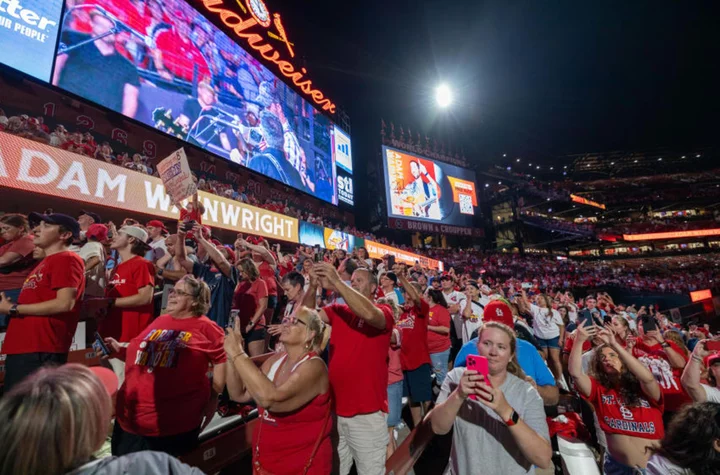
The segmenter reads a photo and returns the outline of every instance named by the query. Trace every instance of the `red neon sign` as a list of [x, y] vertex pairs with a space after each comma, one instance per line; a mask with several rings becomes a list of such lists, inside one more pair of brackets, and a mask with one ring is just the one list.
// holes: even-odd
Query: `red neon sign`
[[624, 234], [623, 239], [627, 241], [652, 240], [685, 238], [696, 237], [703, 237], [720, 235], [720, 227], [711, 229], [688, 231], [667, 232], [636, 234]]
[[570, 196], [572, 201], [582, 204], [583, 204], [595, 207], [602, 209], [606, 209], [606, 205], [598, 203], [576, 195], [572, 194]]
[[[236, 36], [244, 40], [251, 48], [259, 53], [265, 60], [276, 65], [281, 74], [287, 78], [323, 110], [334, 114], [336, 110], [336, 105], [326, 97], [323, 92], [313, 86], [312, 81], [306, 78], [307, 70], [301, 67], [298, 72], [292, 63], [281, 58], [280, 52], [264, 40], [260, 34], [247, 31], [257, 25], [264, 27], [270, 27], [269, 14], [262, 1], [250, 1], [252, 16], [244, 19], [236, 12], [222, 8], [224, 0], [201, 0], [205, 9], [217, 15], [224, 25], [233, 30]], [[287, 35], [278, 15], [275, 19], [275, 24], [278, 29], [278, 33], [268, 32], [268, 36], [272, 38], [278, 37], [286, 46], [293, 58], [292, 43], [288, 40]]]
[[712, 298], [712, 293], [710, 289], [707, 289], [703, 290], [690, 292], [691, 301], [694, 302], [702, 301], [704, 300], [708, 300]]

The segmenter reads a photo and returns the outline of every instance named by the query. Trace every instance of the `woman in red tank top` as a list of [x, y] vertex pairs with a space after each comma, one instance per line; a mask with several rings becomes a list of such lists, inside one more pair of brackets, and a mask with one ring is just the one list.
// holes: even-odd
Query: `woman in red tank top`
[[253, 437], [253, 468], [256, 475], [274, 475], [289, 474], [326, 475], [332, 472], [332, 448], [330, 438], [332, 424], [330, 411], [331, 401], [327, 367], [318, 355], [328, 341], [328, 329], [315, 311], [302, 307], [295, 314], [284, 318], [279, 341], [283, 343], [286, 351], [272, 356], [258, 369], [254, 362], [244, 353], [241, 332], [241, 325], [237, 319], [234, 328], [225, 339], [225, 348], [229, 359], [227, 388], [231, 399], [240, 402], [255, 401], [260, 409], [260, 419]]

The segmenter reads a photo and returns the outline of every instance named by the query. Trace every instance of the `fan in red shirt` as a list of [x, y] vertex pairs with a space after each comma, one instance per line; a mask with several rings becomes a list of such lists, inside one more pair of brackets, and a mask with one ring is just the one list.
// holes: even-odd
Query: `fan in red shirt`
[[271, 321], [278, 302], [278, 297], [277, 280], [275, 274], [277, 267], [277, 259], [270, 250], [265, 247], [266, 241], [262, 240], [256, 245], [241, 239], [235, 243], [244, 246], [252, 252], [252, 259], [257, 266], [261, 277], [266, 282], [268, 298], [267, 307], [265, 314], [266, 321]]
[[[99, 314], [98, 332], [104, 337], [111, 337], [123, 343], [131, 342], [150, 322], [153, 316], [154, 265], [142, 257], [152, 248], [146, 242], [148, 234], [138, 226], [123, 226], [115, 235], [110, 248], [117, 250], [122, 262], [113, 269], [111, 278], [107, 282], [104, 299], [90, 299], [85, 301], [85, 308], [94, 313]], [[117, 359], [110, 359], [110, 363], [122, 383], [124, 363]], [[106, 313], [106, 318], [101, 317]]]
[[598, 338], [604, 343], [597, 348], [590, 365], [590, 377], [582, 371], [582, 345], [576, 344], [570, 355], [569, 370], [581, 395], [594, 405], [601, 428], [606, 436], [608, 445], [604, 463], [604, 473], [632, 473], [634, 468], [645, 468], [651, 452], [648, 448], [656, 447], [664, 434], [663, 415], [663, 395], [660, 386], [651, 372], [622, 345], [608, 329], [595, 326], [586, 329], [582, 320], [577, 329], [577, 343], [582, 343], [594, 337]]
[[[640, 337], [632, 350], [632, 354], [651, 371], [660, 385], [665, 401], [665, 411], [664, 420], [668, 423], [674, 414], [684, 405], [693, 402], [681, 383], [681, 378], [683, 370], [690, 358], [673, 342], [665, 339], [661, 331], [657, 330], [644, 331], [645, 318], [638, 318], [637, 325]], [[654, 319], [651, 315], [646, 317]], [[659, 323], [655, 322], [656, 328]]]
[[447, 304], [442, 291], [435, 289], [428, 289], [427, 294], [429, 306], [429, 312], [427, 340], [430, 357], [436, 378], [435, 383], [441, 388], [447, 374], [450, 355], [451, 343], [450, 334], [451, 316], [447, 308]]
[[[160, 316], [126, 344], [109, 337], [105, 340], [115, 356], [125, 361], [125, 379], [117, 395], [115, 424], [112, 439], [112, 454], [119, 455], [146, 450], [160, 451], [179, 456], [197, 446], [199, 433], [211, 420], [217, 407], [217, 396], [225, 386], [225, 369], [224, 332], [220, 327], [205, 316], [210, 307], [210, 291], [208, 285], [188, 274], [177, 282], [168, 298], [167, 314]], [[211, 366], [212, 378], [206, 376]]]
[[405, 303], [402, 314], [395, 326], [402, 331], [401, 359], [404, 381], [404, 396], [410, 397], [410, 407], [414, 425], [418, 425], [427, 410], [427, 406], [432, 399], [432, 390], [431, 363], [428, 346], [428, 323], [430, 307], [422, 297], [421, 291], [416, 284], [408, 281], [405, 275], [406, 269], [401, 265], [396, 265], [394, 271], [404, 292]]
[[265, 281], [261, 278], [258, 268], [250, 258], [244, 258], [238, 264], [238, 269], [243, 280], [237, 285], [233, 298], [233, 310], [237, 310], [243, 332], [243, 338], [247, 342], [248, 352], [251, 357], [263, 354], [265, 347], [266, 323], [264, 313], [267, 307], [268, 293]]
[[71, 217], [63, 214], [40, 215], [32, 212], [29, 216], [31, 223], [39, 223], [34, 230], [34, 245], [43, 250], [45, 257], [26, 278], [16, 303], [0, 292], [0, 314], [7, 314], [10, 318], [3, 349], [6, 355], [4, 387], [6, 392], [32, 372], [45, 365], [62, 364], [67, 362], [69, 350], [79, 321], [80, 304], [85, 286], [84, 263], [78, 255], [67, 250], [73, 240], [79, 238], [80, 228], [79, 223]]
[[173, 28], [159, 33], [156, 38], [156, 49], [153, 53], [156, 67], [159, 73], [168, 80], [173, 76], [189, 82], [193, 82], [195, 69], [197, 65], [198, 80], [212, 77], [206, 60], [200, 50], [195, 45], [190, 37], [191, 29], [190, 21], [182, 11], [178, 10], [174, 13], [175, 23]]
[[[20, 214], [5, 214], [0, 219], [0, 236], [4, 240], [0, 247], [0, 289], [11, 301], [16, 301], [22, 289], [23, 283], [36, 264], [33, 253], [35, 247], [34, 236], [30, 231], [29, 224], [27, 218]], [[0, 326], [6, 326], [4, 315], [0, 312]]]
[[[391, 309], [385, 305], [376, 306], [371, 299], [378, 285], [375, 277], [370, 271], [360, 268], [353, 273], [350, 286], [344, 283], [333, 266], [326, 263], [315, 263], [310, 273], [310, 285], [305, 295], [304, 306], [315, 307], [318, 286], [337, 293], [347, 303], [328, 306], [319, 311], [323, 320], [331, 325], [329, 380], [336, 404], [340, 474], [348, 474], [354, 460], [358, 473], [384, 473], [387, 446], [389, 441], [386, 421], [388, 409], [387, 393], [388, 373], [388, 363], [387, 359], [394, 319]], [[372, 444], [363, 441], [373, 440]]]

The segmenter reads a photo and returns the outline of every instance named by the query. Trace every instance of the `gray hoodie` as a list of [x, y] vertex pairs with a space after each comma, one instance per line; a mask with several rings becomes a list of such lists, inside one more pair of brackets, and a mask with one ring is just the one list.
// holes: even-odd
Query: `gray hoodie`
[[118, 457], [109, 457], [89, 462], [66, 475], [206, 475], [200, 469], [184, 464], [177, 459], [165, 453], [150, 451], [142, 451]]

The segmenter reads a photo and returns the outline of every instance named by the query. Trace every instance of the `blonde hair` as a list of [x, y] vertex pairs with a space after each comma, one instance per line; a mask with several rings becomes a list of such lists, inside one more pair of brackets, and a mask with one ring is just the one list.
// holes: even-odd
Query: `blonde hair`
[[260, 274], [259, 270], [257, 266], [253, 260], [249, 258], [243, 258], [238, 264], [241, 271], [248, 275], [249, 279], [253, 282], [259, 278]]
[[317, 311], [316, 311], [302, 305], [297, 311], [295, 317], [298, 318], [303, 317], [308, 332], [314, 332], [315, 334], [312, 339], [305, 344], [312, 350], [319, 353], [323, 351], [327, 345], [330, 337], [331, 330], [330, 326], [325, 324]]
[[514, 330], [502, 323], [492, 321], [483, 324], [479, 329], [478, 334], [478, 346], [482, 338], [482, 334], [485, 329], [490, 328], [494, 328], [502, 331], [510, 338], [510, 346], [512, 354], [507, 366], [507, 371], [512, 374], [521, 379], [526, 377], [517, 360], [517, 343]]
[[398, 320], [401, 313], [401, 310], [395, 302], [395, 301], [389, 298], [384, 297], [376, 300], [376, 304], [382, 304], [390, 306], [393, 313], [394, 321]]
[[192, 300], [191, 311], [193, 315], [198, 316], [204, 315], [210, 310], [211, 292], [208, 285], [203, 281], [191, 275], [187, 274], [178, 281], [184, 283], [190, 287], [190, 292]]
[[76, 468], [90, 460], [93, 453], [101, 447], [107, 435], [112, 413], [112, 403], [103, 384], [87, 367], [77, 364], [68, 364], [60, 367], [40, 369], [15, 387], [0, 402], [0, 475], [44, 475], [63, 474]]

